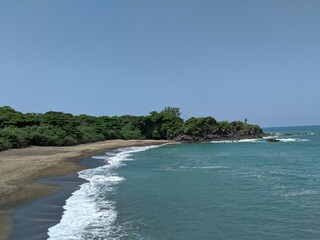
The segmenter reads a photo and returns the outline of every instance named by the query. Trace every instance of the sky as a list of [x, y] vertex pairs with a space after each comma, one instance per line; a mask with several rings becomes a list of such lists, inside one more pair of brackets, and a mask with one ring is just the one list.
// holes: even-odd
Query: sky
[[6, 0], [0, 0], [0, 106], [8, 105], [19, 111], [43, 113], [52, 110], [75, 114], [104, 115], [146, 115], [152, 111], [160, 111], [166, 106], [180, 107], [182, 118], [212, 116], [219, 120], [244, 120], [264, 127], [281, 126], [320, 125], [320, 1], [316, 0], [155, 0]]

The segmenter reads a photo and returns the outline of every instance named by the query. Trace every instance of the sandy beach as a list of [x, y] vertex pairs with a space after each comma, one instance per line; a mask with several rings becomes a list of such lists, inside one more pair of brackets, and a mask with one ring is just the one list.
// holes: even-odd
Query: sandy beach
[[168, 141], [160, 140], [108, 140], [108, 141], [64, 147], [42, 147], [36, 146], [20, 149], [16, 149], [0, 152], [0, 239], [8, 239], [11, 227], [11, 221], [10, 216], [14, 208], [21, 204], [58, 191], [59, 187], [50, 186], [34, 182], [38, 179], [48, 177], [64, 175], [77, 172], [84, 168], [78, 161], [83, 158], [88, 157], [100, 152], [114, 149], [120, 147], [137, 146], [161, 144], [168, 143]]

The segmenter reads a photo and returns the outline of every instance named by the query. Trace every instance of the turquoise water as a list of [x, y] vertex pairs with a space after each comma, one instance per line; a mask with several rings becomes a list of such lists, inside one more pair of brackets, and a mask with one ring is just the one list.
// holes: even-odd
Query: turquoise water
[[95, 158], [104, 158], [109, 162], [100, 168], [86, 170], [79, 174], [90, 182], [80, 188], [66, 203], [64, 216], [59, 224], [49, 230], [49, 236], [53, 239], [115, 239], [262, 239], [320, 239], [320, 126], [315, 127], [283, 128], [265, 129], [265, 131], [274, 133], [281, 142], [269, 143], [264, 140], [228, 143], [175, 144], [152, 148], [127, 148]]

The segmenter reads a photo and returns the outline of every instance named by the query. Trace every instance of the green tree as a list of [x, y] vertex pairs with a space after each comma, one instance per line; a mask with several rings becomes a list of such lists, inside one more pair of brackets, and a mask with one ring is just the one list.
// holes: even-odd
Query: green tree
[[258, 125], [250, 125], [245, 122], [235, 121], [230, 123], [225, 121], [217, 122], [213, 117], [195, 118], [191, 118], [185, 122], [179, 117], [181, 114], [179, 108], [175, 107], [166, 107], [162, 112], [153, 111], [147, 116], [132, 116], [128, 115], [111, 117], [107, 116], [96, 117], [83, 114], [76, 116], [69, 113], [57, 112], [50, 111], [44, 114], [29, 113], [23, 114], [8, 106], [0, 107], [0, 151], [6, 149], [24, 147], [29, 145], [48, 146], [64, 146], [90, 142], [94, 142], [109, 139], [174, 139], [182, 135], [187, 135], [187, 139], [196, 139], [196, 141], [206, 140], [210, 140], [210, 138], [254, 135], [258, 136], [264, 133]]
[[92, 142], [102, 141], [106, 139], [105, 138], [103, 134], [97, 131], [95, 127], [93, 126], [79, 126], [78, 129], [82, 136], [80, 140], [81, 143], [85, 143]]
[[186, 121], [183, 127], [183, 133], [187, 135], [202, 135], [215, 134], [217, 127], [217, 121], [212, 117], [196, 118], [192, 117]]
[[174, 139], [181, 131], [183, 123], [183, 120], [168, 113], [163, 111], [159, 113], [157, 112], [151, 112], [152, 115], [150, 116], [151, 120], [152, 128], [152, 138], [155, 139], [154, 135], [155, 137], [158, 133], [160, 135], [159, 139]]
[[174, 117], [180, 117], [181, 114], [180, 109], [179, 107], [173, 107], [167, 106], [169, 107], [166, 107], [160, 112], [165, 113], [166, 113]]
[[218, 123], [218, 134], [221, 136], [225, 136], [229, 134], [231, 134], [231, 130], [230, 123], [226, 121], [222, 121]]
[[5, 106], [0, 108], [0, 128], [11, 127], [21, 127], [25, 126], [25, 121], [24, 114], [23, 114], [8, 106]]
[[6, 138], [2, 137], [0, 137], [0, 151], [6, 150], [12, 148], [13, 146], [11, 142]]
[[12, 146], [13, 148], [17, 148], [24, 147], [28, 146], [28, 141], [26, 132], [22, 129], [11, 127], [7, 127], [5, 128], [0, 130], [0, 138], [2, 138], [5, 145]]

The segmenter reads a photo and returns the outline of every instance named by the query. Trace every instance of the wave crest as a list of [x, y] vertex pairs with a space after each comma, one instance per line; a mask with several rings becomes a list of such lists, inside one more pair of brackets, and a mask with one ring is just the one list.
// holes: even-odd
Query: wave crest
[[93, 156], [92, 159], [104, 159], [109, 164], [92, 169], [88, 169], [78, 172], [79, 177], [89, 181], [81, 185], [79, 189], [72, 194], [63, 207], [64, 210], [61, 221], [56, 225], [48, 229], [49, 239], [54, 240], [68, 239], [72, 240], [81, 239], [97, 239], [104, 235], [107, 239], [113, 232], [117, 231], [113, 225], [117, 217], [117, 213], [114, 202], [107, 199], [105, 194], [114, 192], [114, 186], [126, 179], [120, 176], [119, 176], [112, 171], [114, 169], [124, 165], [123, 161], [126, 161], [130, 157], [132, 153], [144, 151], [160, 146], [154, 146], [137, 147], [119, 148], [111, 154]]
[[277, 138], [275, 139], [281, 142], [302, 142], [309, 141], [308, 139], [304, 139], [292, 138]]
[[261, 139], [242, 139], [240, 140], [225, 140], [215, 141], [211, 141], [211, 143], [241, 143], [256, 142], [260, 140]]

